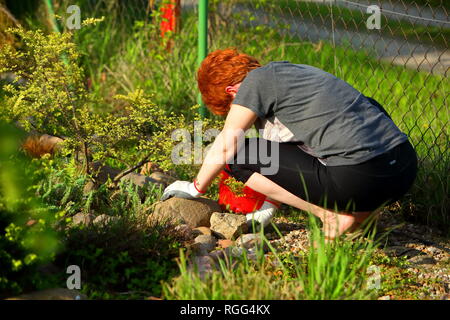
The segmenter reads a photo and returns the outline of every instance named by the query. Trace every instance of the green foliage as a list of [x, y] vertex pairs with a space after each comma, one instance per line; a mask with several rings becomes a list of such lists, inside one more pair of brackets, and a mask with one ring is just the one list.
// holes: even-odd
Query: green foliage
[[118, 217], [110, 223], [80, 228], [73, 228], [68, 231], [63, 254], [58, 256], [57, 263], [64, 265], [79, 265], [82, 272], [82, 289], [91, 299], [143, 297], [147, 296], [160, 296], [161, 292], [160, 281], [169, 279], [177, 273], [175, 258], [178, 252], [180, 245], [171, 227], [164, 225], [147, 224], [143, 216], [126, 216]]
[[19, 293], [26, 288], [32, 288], [41, 287], [47, 284], [44, 276], [40, 276], [36, 271], [37, 267], [51, 261], [58, 249], [58, 236], [53, 227], [58, 214], [47, 208], [32, 192], [32, 185], [36, 183], [35, 172], [39, 170], [36, 165], [18, 152], [20, 137], [18, 130], [0, 121], [0, 297]]
[[[41, 31], [26, 31], [22, 29], [12, 30], [22, 39], [23, 47], [15, 52], [12, 47], [6, 46], [0, 52], [0, 72], [14, 72], [17, 76], [15, 83], [6, 85], [2, 88], [7, 92], [6, 99], [2, 106], [4, 117], [9, 121], [16, 121], [28, 131], [32, 129], [64, 138], [63, 145], [67, 154], [76, 154], [82, 150], [85, 160], [104, 161], [109, 158], [119, 161], [130, 171], [139, 167], [149, 160], [157, 162], [162, 168], [168, 170], [172, 168], [171, 153], [174, 143], [171, 134], [174, 130], [185, 127], [184, 117], [167, 113], [148, 99], [140, 88], [126, 95], [118, 95], [114, 98], [121, 101], [122, 113], [93, 113], [91, 108], [95, 101], [94, 97], [86, 91], [83, 81], [83, 69], [77, 65], [78, 54], [70, 33], [44, 35]], [[66, 63], [60, 58], [65, 56]], [[212, 121], [205, 120], [207, 125]], [[23, 82], [18, 81], [25, 78]]]
[[310, 219], [311, 243], [315, 248], [308, 251], [306, 261], [306, 265], [302, 268], [296, 270], [302, 287], [306, 296], [310, 299], [317, 300], [328, 299], [359, 299], [368, 297], [372, 294], [371, 289], [367, 287], [367, 273], [371, 258], [378, 244], [374, 239], [375, 234], [374, 230], [368, 234], [366, 238], [361, 238], [351, 241], [340, 238], [329, 244], [325, 243], [324, 238], [319, 229], [316, 223], [316, 219]]
[[[83, 130], [83, 117], [88, 116], [88, 97], [83, 84], [83, 71], [76, 63], [78, 56], [74, 45], [70, 40], [70, 33], [62, 34], [52, 33], [48, 35], [44, 35], [41, 30], [33, 31], [15, 28], [10, 31], [21, 38], [22, 47], [15, 51], [11, 46], [4, 46], [0, 51], [0, 72], [10, 72], [16, 75], [15, 83], [4, 85], [3, 90], [7, 92], [3, 106], [2, 113], [9, 121], [17, 121], [28, 131], [34, 128], [42, 132], [62, 137], [66, 136], [73, 137], [85, 138], [90, 134]], [[67, 64], [60, 58], [64, 55], [71, 63]], [[19, 82], [20, 79], [25, 81]]]
[[[30, 255], [24, 255], [29, 251], [17, 251], [16, 247], [4, 246], [10, 251], [15, 252], [14, 259], [11, 263], [29, 273], [13, 272], [6, 273], [7, 269], [2, 269], [5, 273], [4, 279], [10, 283], [26, 283], [28, 286], [16, 286], [8, 290], [5, 294], [20, 293], [24, 290], [32, 290], [50, 287], [64, 287], [67, 275], [64, 271], [71, 264], [79, 265], [82, 271], [82, 290], [92, 299], [123, 298], [140, 298], [160, 295], [160, 280], [166, 280], [177, 273], [177, 266], [173, 259], [177, 254], [180, 243], [171, 225], [147, 224], [146, 219], [151, 210], [151, 205], [160, 198], [162, 191], [160, 187], [153, 186], [145, 189], [141, 189], [129, 182], [121, 181], [116, 189], [110, 190], [105, 185], [84, 195], [83, 189], [88, 178], [72, 160], [55, 158], [33, 160], [30, 175], [34, 177], [34, 183], [29, 186], [35, 201], [39, 201], [53, 219], [51, 224], [45, 223], [46, 231], [59, 230], [58, 246], [59, 250], [44, 261], [44, 256], [38, 256], [38, 260], [30, 261], [36, 257], [33, 250]], [[72, 225], [72, 216], [78, 212], [90, 214], [94, 217], [103, 214], [112, 219], [110, 224]], [[24, 235], [31, 236], [24, 225], [29, 219], [21, 224], [9, 224], [5, 231], [5, 240], [14, 237], [19, 238], [14, 242], [8, 241], [7, 244], [23, 240]], [[49, 260], [60, 272], [54, 273], [46, 277], [35, 269]], [[35, 228], [33, 235], [44, 241], [50, 241], [46, 234]], [[22, 216], [16, 214], [4, 215], [2, 210], [0, 218], [16, 219]], [[52, 242], [48, 242], [49, 248], [45, 245], [42, 249], [52, 250]], [[2, 237], [0, 253], [4, 254]], [[34, 268], [30, 268], [25, 263], [32, 263]], [[128, 292], [122, 295], [118, 292]]]
[[440, 229], [445, 237], [450, 237], [450, 217], [449, 213], [450, 203], [450, 177], [448, 173], [450, 166], [450, 158], [443, 158], [439, 163], [432, 163], [429, 161], [423, 161], [417, 176], [415, 183], [411, 189], [410, 194], [403, 198], [396, 210], [400, 212], [405, 218], [408, 221], [419, 223], [435, 228]]
[[235, 196], [240, 197], [245, 196], [244, 192], [243, 191], [245, 184], [242, 182], [235, 179], [234, 177], [230, 176], [224, 182], [224, 184], [228, 186], [234, 194]]

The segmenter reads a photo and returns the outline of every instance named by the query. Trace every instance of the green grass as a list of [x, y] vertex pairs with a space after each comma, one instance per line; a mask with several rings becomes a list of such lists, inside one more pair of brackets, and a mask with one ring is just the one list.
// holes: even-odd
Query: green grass
[[[53, 265], [63, 271], [69, 265], [80, 265], [83, 281], [81, 291], [91, 299], [140, 299], [151, 296], [161, 296], [161, 280], [169, 279], [178, 273], [175, 260], [180, 246], [179, 238], [172, 225], [148, 223], [147, 218], [151, 211], [151, 205], [159, 199], [162, 193], [161, 188], [156, 186], [140, 189], [128, 182], [121, 182], [117, 190], [110, 190], [104, 185], [85, 194], [82, 189], [88, 180], [86, 176], [79, 173], [79, 169], [71, 163], [64, 164], [62, 158], [54, 161], [43, 160], [43, 165], [47, 167], [45, 172], [41, 173], [42, 183], [33, 188], [37, 195], [59, 219], [55, 226], [59, 231], [58, 243], [62, 249], [54, 256]], [[71, 225], [72, 217], [77, 213], [91, 214], [93, 219], [102, 213], [112, 218], [112, 222], [105, 224]], [[53, 286], [64, 286], [66, 278], [64, 271], [49, 278], [47, 282]]]

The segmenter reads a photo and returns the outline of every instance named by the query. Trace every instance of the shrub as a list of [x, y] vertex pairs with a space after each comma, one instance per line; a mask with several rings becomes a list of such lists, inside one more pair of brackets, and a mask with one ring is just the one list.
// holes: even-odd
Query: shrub
[[[27, 131], [36, 131], [53, 135], [62, 138], [63, 154], [72, 154], [77, 159], [83, 159], [86, 173], [90, 174], [91, 162], [112, 159], [122, 164], [124, 168], [113, 180], [115, 186], [123, 176], [135, 170], [149, 161], [157, 162], [163, 170], [174, 166], [170, 158], [174, 143], [171, 134], [174, 130], [185, 127], [184, 117], [166, 113], [162, 108], [155, 105], [139, 88], [126, 95], [116, 95], [116, 103], [120, 103], [120, 112], [99, 114], [92, 111], [94, 105], [101, 102], [87, 91], [84, 84], [84, 71], [77, 63], [79, 56], [71, 34], [67, 32], [61, 34], [53, 33], [46, 35], [38, 30], [32, 32], [17, 28], [10, 31], [21, 38], [22, 47], [16, 50], [10, 46], [6, 46], [0, 50], [0, 72], [11, 72], [17, 76], [12, 84], [3, 85], [3, 89], [6, 93], [5, 100], [0, 106], [3, 118], [10, 122], [17, 122]], [[209, 125], [214, 123], [209, 120], [205, 120]]]
[[38, 168], [35, 163], [27, 159], [23, 154], [19, 153], [19, 140], [20, 134], [16, 128], [0, 122], [0, 297], [17, 294], [26, 289], [46, 287], [51, 279], [46, 279], [36, 271], [39, 266], [52, 261], [58, 249], [58, 233], [53, 229], [58, 213], [48, 209], [33, 193], [31, 188], [35, 181]]
[[67, 234], [64, 251], [57, 259], [57, 264], [66, 266], [71, 265], [79, 265], [82, 275], [81, 289], [92, 299], [117, 298], [140, 298], [152, 296], [160, 297], [161, 293], [161, 281], [169, 279], [177, 274], [177, 266], [174, 259], [178, 253], [180, 243], [172, 227], [160, 224], [147, 224], [144, 216], [115, 216], [118, 218], [106, 224], [97, 224], [86, 227], [70, 229]]

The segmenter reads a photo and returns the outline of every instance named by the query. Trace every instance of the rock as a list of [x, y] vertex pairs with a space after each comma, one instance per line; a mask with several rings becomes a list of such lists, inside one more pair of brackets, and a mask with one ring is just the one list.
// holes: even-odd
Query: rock
[[209, 227], [211, 214], [215, 211], [220, 210], [220, 208], [216, 201], [205, 198], [190, 199], [174, 198], [169, 199], [155, 204], [153, 213], [149, 215], [148, 220], [149, 223], [157, 221], [160, 222], [168, 221], [175, 224], [187, 224], [189, 227], [194, 228], [202, 226]]
[[191, 228], [186, 224], [182, 224], [177, 226], [173, 229], [185, 240], [192, 240], [193, 238], [193, 232]]
[[82, 224], [83, 225], [87, 225], [91, 224], [94, 220], [94, 216], [91, 214], [87, 213], [79, 212], [72, 217], [72, 224], [74, 225], [78, 225]]
[[228, 239], [233, 239], [237, 238], [241, 234], [247, 232], [248, 229], [246, 217], [244, 215], [240, 215], [227, 213], [214, 212], [211, 216], [210, 222], [211, 226], [210, 228], [218, 237]]
[[230, 246], [225, 249], [225, 251], [226, 255], [237, 258], [242, 256], [246, 250], [243, 248], [235, 246]]
[[206, 227], [197, 227], [192, 229], [192, 235], [195, 237], [199, 235], [212, 235], [210, 228]]
[[435, 255], [439, 254], [441, 250], [435, 247], [429, 247], [427, 251], [432, 255], [434, 256]]
[[242, 234], [236, 241], [236, 245], [243, 248], [248, 249], [257, 249], [262, 247], [266, 253], [268, 249], [268, 245], [264, 242], [260, 234], [248, 233], [250, 234]]
[[225, 259], [225, 254], [226, 254], [225, 250], [219, 249], [221, 250], [215, 250], [209, 253], [209, 257], [210, 257], [215, 261], [217, 262], [220, 259]]
[[91, 180], [89, 180], [84, 186], [83, 191], [83, 195], [88, 195], [90, 192], [95, 190], [96, 188], [95, 183]]
[[85, 295], [76, 290], [71, 290], [63, 288], [57, 288], [53, 289], [49, 289], [25, 294], [19, 296], [6, 299], [7, 300], [86, 300], [87, 298]]
[[407, 260], [414, 265], [434, 265], [438, 262], [432, 257], [427, 255], [417, 255], [419, 256], [415, 256], [409, 259]]
[[93, 224], [101, 224], [105, 225], [117, 220], [117, 217], [109, 216], [105, 214], [102, 214], [98, 216], [93, 220]]
[[392, 246], [387, 248], [386, 247], [385, 252], [390, 256], [401, 257], [405, 256], [408, 258], [414, 257], [415, 256], [420, 255], [423, 253], [421, 251], [413, 248], [411, 248], [400, 246]]
[[378, 300], [391, 300], [391, 297], [388, 295], [380, 297], [379, 296]]
[[226, 249], [226, 248], [231, 246], [234, 245], [234, 241], [227, 239], [220, 239], [218, 242], [218, 244], [221, 248]]
[[148, 176], [156, 182], [161, 184], [165, 187], [178, 180], [171, 176], [161, 172], [154, 172]]
[[[84, 187], [83, 194], [87, 195], [86, 194], [92, 191], [97, 189], [100, 185], [105, 184], [109, 179], [113, 180], [117, 175], [121, 173], [121, 170], [116, 169], [102, 164], [99, 162], [93, 162], [91, 165], [91, 171], [94, 177], [94, 181], [88, 181]], [[130, 172], [121, 178], [121, 181], [128, 181], [139, 187], [137, 191], [140, 198], [143, 199], [145, 198], [145, 189], [152, 185], [161, 186], [165, 186], [164, 184], [148, 176], [140, 174], [134, 172]]]
[[195, 243], [191, 245], [191, 250], [197, 255], [208, 255], [209, 252], [215, 249], [217, 240], [216, 239], [216, 238], [210, 235], [200, 235], [195, 238], [194, 242]]
[[209, 255], [205, 255], [203, 256], [195, 256], [191, 261], [188, 267], [188, 270], [198, 272], [199, 276], [203, 280], [207, 274], [212, 272], [213, 270], [214, 262], [211, 257], [207, 256]]
[[210, 250], [214, 249], [217, 241], [215, 237], [211, 235], [198, 235], [194, 240], [195, 243], [201, 243], [208, 244], [211, 246], [215, 246]]
[[248, 260], [251, 260], [256, 261], [257, 259], [257, 255], [254, 249], [246, 249], [242, 247], [234, 246], [229, 246], [224, 250], [226, 255], [235, 258], [244, 258], [244, 254]]

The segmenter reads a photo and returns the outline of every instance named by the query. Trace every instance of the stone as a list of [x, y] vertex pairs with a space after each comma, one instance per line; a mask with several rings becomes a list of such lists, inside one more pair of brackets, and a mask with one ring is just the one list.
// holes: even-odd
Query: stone
[[86, 295], [82, 294], [76, 290], [72, 290], [64, 288], [53, 288], [55, 289], [50, 289], [39, 291], [33, 292], [15, 297], [9, 298], [5, 300], [85, 300], [87, 299]]
[[83, 195], [88, 195], [88, 194], [96, 189], [95, 183], [91, 180], [89, 180], [84, 186], [83, 191]]
[[210, 222], [211, 226], [210, 228], [219, 238], [230, 239], [235, 239], [241, 234], [247, 232], [248, 229], [246, 217], [244, 215], [240, 215], [228, 213], [214, 212], [211, 216]]
[[385, 251], [389, 256], [400, 257], [406, 256], [408, 258], [414, 257], [415, 256], [420, 255], [423, 253], [421, 251], [413, 248], [410, 248], [402, 246], [392, 246], [387, 248], [386, 247]]
[[94, 221], [94, 216], [91, 214], [87, 213], [79, 212], [72, 217], [72, 224], [75, 225], [86, 225], [86, 226], [90, 224]]
[[226, 248], [231, 246], [234, 245], [234, 241], [227, 239], [220, 239], [218, 242], [218, 244], [221, 248], [226, 249]]
[[246, 249], [242, 247], [236, 246], [230, 246], [225, 249], [225, 254], [228, 256], [235, 258], [241, 258], [245, 255], [246, 256], [248, 260], [252, 260], [256, 261], [257, 255], [254, 249]]
[[226, 251], [222, 249], [218, 250], [215, 250], [209, 253], [209, 257], [210, 257], [216, 262], [221, 259], [225, 259]]
[[210, 235], [199, 235], [194, 239], [194, 243], [190, 247], [194, 254], [199, 255], [208, 255], [208, 253], [216, 248], [216, 244], [217, 240], [216, 238]]
[[191, 228], [186, 224], [182, 224], [177, 226], [173, 229], [185, 240], [192, 240], [193, 238], [193, 233]]
[[212, 235], [211, 229], [207, 227], [204, 227], [200, 226], [202, 227], [197, 227], [192, 229], [192, 235], [195, 237], [201, 235]]
[[211, 250], [214, 249], [216, 244], [217, 240], [214, 236], [210, 235], [198, 235], [194, 240], [195, 243], [202, 243], [210, 245], [208, 246], [213, 246], [211, 249]]
[[424, 266], [429, 265], [434, 265], [438, 262], [432, 257], [427, 255], [417, 255], [419, 256], [415, 256], [407, 260], [414, 265], [420, 265]]
[[149, 223], [156, 222], [170, 222], [176, 224], [187, 224], [189, 227], [194, 228], [202, 226], [205, 227], [209, 227], [211, 215], [214, 211], [221, 210], [217, 202], [206, 198], [187, 199], [177, 198], [173, 197], [165, 201], [156, 203], [153, 212], [149, 215], [148, 220]]
[[191, 261], [188, 267], [189, 272], [190, 271], [194, 271], [198, 272], [199, 276], [203, 280], [207, 274], [212, 272], [213, 270], [214, 265], [215, 265], [213, 260], [210, 256], [206, 255], [203, 256], [195, 256]]
[[[104, 165], [99, 162], [92, 162], [91, 165], [91, 173], [93, 174], [94, 180], [92, 181], [88, 181], [84, 187], [83, 194], [85, 195], [92, 191], [97, 189], [101, 185], [106, 183], [110, 179], [112, 180], [123, 171]], [[142, 201], [145, 197], [145, 188], [149, 188], [153, 185], [165, 187], [165, 184], [158, 181], [146, 175], [140, 174], [134, 172], [130, 172], [122, 177], [120, 180], [123, 181], [128, 181], [139, 187], [137, 190], [138, 194]]]
[[153, 172], [148, 176], [156, 182], [161, 184], [165, 187], [178, 180], [173, 177], [162, 172]]
[[236, 245], [243, 248], [248, 249], [257, 249], [262, 247], [266, 253], [268, 251], [268, 247], [266, 243], [263, 240], [260, 234], [250, 233], [248, 234], [242, 234], [236, 241]]
[[93, 220], [93, 224], [101, 224], [105, 225], [117, 220], [117, 217], [109, 216], [105, 214], [102, 214], [98, 216]]

